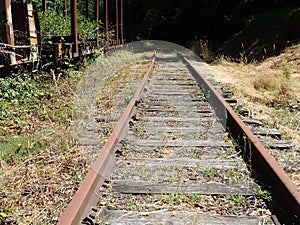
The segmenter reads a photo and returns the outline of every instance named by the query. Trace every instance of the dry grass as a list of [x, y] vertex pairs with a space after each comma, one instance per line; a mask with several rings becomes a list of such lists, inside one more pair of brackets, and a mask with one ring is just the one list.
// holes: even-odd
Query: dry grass
[[284, 139], [292, 139], [296, 144], [300, 145], [300, 72], [300, 45], [296, 45], [288, 49], [279, 56], [270, 58], [259, 64], [242, 64], [234, 63], [229, 60], [222, 58], [211, 66], [215, 78], [226, 86], [234, 90], [236, 98], [242, 101], [242, 104], [251, 111], [251, 116], [268, 120], [273, 124], [272, 126], [279, 129], [283, 133]]
[[[288, 49], [279, 56], [270, 58], [259, 64], [234, 63], [229, 60], [222, 59], [210, 66], [216, 80], [221, 82], [225, 87], [234, 91], [235, 96], [243, 107], [249, 109], [251, 113], [250, 116], [254, 118], [264, 119], [268, 121], [270, 128], [276, 128], [281, 132], [283, 140], [292, 140], [298, 147], [300, 143], [300, 72], [300, 44]], [[283, 164], [283, 168], [294, 183], [298, 186], [300, 185], [299, 163], [300, 159], [299, 152], [299, 147], [290, 150], [284, 151], [269, 149], [269, 153], [278, 161]]]
[[[75, 140], [71, 123], [73, 96], [80, 72], [74, 71], [58, 80], [52, 80], [46, 75], [41, 75], [42, 82], [35, 84], [33, 91], [39, 90], [48, 93], [33, 103], [27, 97], [28, 102], [21, 104], [6, 103], [9, 107], [5, 115], [1, 118], [0, 147], [0, 224], [55, 224], [61, 212], [76, 190], [78, 183], [82, 180], [87, 168], [86, 160], [81, 156]], [[13, 109], [13, 114], [10, 113]]]

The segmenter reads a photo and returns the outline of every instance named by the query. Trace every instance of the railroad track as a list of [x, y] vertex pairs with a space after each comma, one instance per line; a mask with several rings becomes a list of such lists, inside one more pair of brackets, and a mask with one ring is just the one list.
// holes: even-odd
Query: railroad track
[[[299, 219], [299, 194], [297, 188], [288, 178], [276, 162], [263, 149], [261, 144], [215, 90], [211, 90], [211, 85], [201, 77], [183, 56], [157, 54], [140, 86], [92, 167], [58, 224], [220, 224], [276, 224], [280, 222], [296, 224]], [[271, 185], [272, 189], [265, 190]]]

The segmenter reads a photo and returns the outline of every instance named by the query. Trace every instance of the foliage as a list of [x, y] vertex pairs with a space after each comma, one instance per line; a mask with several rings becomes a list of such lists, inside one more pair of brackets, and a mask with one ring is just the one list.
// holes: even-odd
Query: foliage
[[193, 52], [201, 57], [204, 61], [208, 63], [212, 63], [215, 59], [215, 55], [214, 54], [209, 46], [208, 41], [200, 40], [196, 40], [189, 43], [189, 49], [193, 51]]
[[15, 78], [13, 77], [1, 78], [0, 81], [0, 102], [1, 106], [5, 106], [6, 104], [11, 103], [18, 105], [29, 103], [33, 104], [38, 100], [42, 99], [46, 95], [48, 94], [46, 90], [42, 90], [38, 88], [38, 84], [41, 84], [40, 77], [37, 76], [33, 77], [26, 74], [23, 74]]
[[71, 34], [70, 25], [70, 19], [65, 17], [61, 14], [60, 15], [57, 11], [50, 9], [45, 12], [46, 13], [42, 12], [40, 14], [40, 22], [42, 34], [43, 39], [51, 39], [51, 37], [56, 36], [67, 36]]
[[[71, 36], [71, 19], [69, 14], [63, 16], [63, 9], [62, 2], [54, 1], [48, 7], [46, 12], [40, 12], [40, 21], [43, 39], [49, 41], [52, 37], [56, 37]], [[77, 17], [78, 25], [78, 31], [79, 39], [84, 40], [93, 39], [91, 38], [96, 38], [96, 32], [98, 32], [102, 25], [101, 21], [95, 21], [84, 17], [79, 11]]]
[[79, 38], [80, 40], [84, 40], [95, 39], [96, 37], [97, 32], [99, 32], [99, 28], [100, 30], [102, 24], [101, 21], [94, 21], [84, 18], [86, 17], [81, 16], [78, 18], [79, 22], [78, 24]]
[[[299, 12], [300, 2], [295, 0], [289, 0], [285, 1], [281, 0], [276, 1], [272, 0], [261, 1], [257, 0], [220, 0], [216, 1], [204, 0], [200, 1], [196, 0], [185, 1], [181, 0], [167, 0], [163, 1], [157, 0], [143, 1], [130, 1], [129, 6], [134, 14], [130, 20], [136, 24], [130, 24], [131, 29], [130, 34], [132, 39], [138, 37], [138, 39], [155, 39], [173, 42], [187, 46], [189, 46], [193, 40], [209, 40], [209, 44], [210, 50], [216, 53], [225, 54], [239, 61], [241, 58], [247, 62], [258, 60], [277, 54], [286, 47], [287, 43], [296, 43], [300, 36], [297, 28], [299, 27]], [[199, 50], [199, 46], [193, 46], [194, 50]], [[240, 45], [244, 42], [244, 48]], [[250, 53], [252, 57], [248, 57]]]

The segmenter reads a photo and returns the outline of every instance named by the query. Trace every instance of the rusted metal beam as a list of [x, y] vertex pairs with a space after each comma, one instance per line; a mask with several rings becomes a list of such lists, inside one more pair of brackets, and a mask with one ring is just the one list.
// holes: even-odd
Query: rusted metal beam
[[124, 42], [124, 14], [123, 16], [124, 9], [123, 0], [120, 0], [120, 10], [121, 10], [120, 12], [121, 16], [120, 14], [121, 20], [121, 25], [120, 23], [121, 28], [120, 26], [121, 32], [121, 43], [123, 46]]
[[116, 18], [116, 43], [118, 46], [119, 42], [119, 1], [117, 0], [115, 0], [116, 6], [115, 4]]
[[[100, 8], [98, 7], [100, 7], [99, 0], [94, 0], [94, 19], [96, 22], [97, 27], [98, 27], [99, 23], [99, 12]], [[96, 38], [96, 45], [98, 48], [99, 44], [99, 33], [97, 28]]]
[[6, 32], [7, 38], [7, 44], [14, 45], [14, 36], [13, 25], [11, 9], [11, 5], [10, 0], [4, 0], [5, 4], [6, 18], [6, 30], [7, 34]]
[[[15, 41], [14, 38], [14, 34], [12, 17], [11, 4], [10, 0], [5, 0], [0, 2], [0, 42], [2, 42], [11, 46], [14, 46]], [[5, 64], [15, 64], [16, 62], [16, 56], [14, 52], [10, 52], [9, 55], [4, 55], [3, 60]]]
[[42, 0], [42, 11], [45, 12], [46, 12], [47, 8], [47, 0]]
[[71, 36], [73, 43], [73, 56], [76, 57], [78, 56], [78, 50], [79, 52], [78, 45], [78, 34], [77, 17], [77, 0], [71, 0]]
[[105, 27], [106, 41], [108, 45], [109, 38], [108, 23], [109, 23], [108, 18], [108, 0], [105, 0]]
[[99, 20], [99, 17], [100, 13], [99, 15], [100, 7], [99, 0], [94, 0], [94, 20], [97, 21]]
[[89, 0], [85, 0], [85, 16], [87, 20], [89, 17]]

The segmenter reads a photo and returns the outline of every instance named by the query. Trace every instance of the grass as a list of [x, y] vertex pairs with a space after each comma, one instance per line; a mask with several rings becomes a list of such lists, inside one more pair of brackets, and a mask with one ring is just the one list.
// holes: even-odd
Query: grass
[[[1, 173], [0, 186], [0, 223], [10, 222], [18, 224], [53, 224], [65, 204], [65, 200], [75, 192], [76, 184], [81, 181], [85, 172], [85, 161], [80, 155], [75, 143], [71, 123], [73, 96], [78, 81], [80, 77], [80, 71], [65, 71], [55, 85], [50, 75], [44, 72], [35, 76], [23, 73], [15, 74], [0, 80], [1, 89], [0, 94], [1, 117], [0, 124], [0, 169]], [[67, 179], [70, 185], [64, 186]]]
[[189, 49], [195, 53], [196, 54], [200, 56], [205, 62], [210, 63], [214, 61], [215, 59], [215, 55], [210, 49], [210, 48], [209, 44], [207, 40], [195, 40], [189, 43]]
[[216, 79], [235, 92], [235, 97], [242, 101], [243, 104], [250, 108], [251, 114], [250, 116], [265, 119], [275, 126], [273, 128], [278, 128], [285, 134], [284, 139], [291, 139], [300, 145], [300, 131], [298, 123], [300, 114], [299, 109], [300, 95], [299, 91], [300, 87], [300, 76], [299, 72], [300, 68], [299, 64], [300, 60], [300, 45], [289, 48], [279, 56], [270, 58], [259, 64], [254, 64], [234, 63], [227, 59], [221, 58], [211, 66], [213, 72]]
[[177, 204], [184, 203], [195, 204], [201, 202], [203, 198], [202, 195], [196, 194], [165, 194], [163, 195], [162, 196], [162, 202], [166, 203], [167, 204], [175, 205]]
[[238, 194], [239, 195], [231, 195], [226, 197], [227, 199], [232, 201], [240, 205], [244, 205], [248, 200], [247, 197], [246, 197], [242, 195]]
[[15, 136], [10, 136], [2, 143], [1, 148], [0, 158], [5, 160], [6, 162], [11, 163], [17, 161], [21, 161], [25, 160], [26, 156], [30, 155], [34, 155], [38, 153], [41, 148], [46, 147], [40, 142], [39, 138], [34, 135], [30, 135], [22, 134], [21, 135]]

